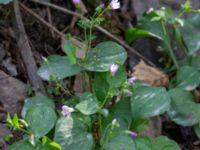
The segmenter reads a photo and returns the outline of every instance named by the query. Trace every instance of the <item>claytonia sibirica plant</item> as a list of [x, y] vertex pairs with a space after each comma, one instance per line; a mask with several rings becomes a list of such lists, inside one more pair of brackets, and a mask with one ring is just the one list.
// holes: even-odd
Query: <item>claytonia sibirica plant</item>
[[[44, 80], [51, 84], [55, 85], [53, 90], [48, 90], [51, 97], [43, 96], [37, 96], [26, 99], [21, 115], [23, 119], [19, 119], [15, 114], [12, 119], [9, 115], [7, 121], [10, 128], [21, 131], [25, 134], [24, 138], [10, 146], [10, 150], [17, 150], [23, 147], [27, 150], [32, 150], [36, 149], [43, 150], [147, 150], [162, 150], [163, 148], [177, 150], [181, 149], [175, 142], [164, 136], [159, 136], [153, 140], [142, 133], [147, 130], [149, 124], [150, 118], [162, 114], [166, 112], [174, 121], [185, 126], [195, 126], [195, 131], [200, 133], [199, 124], [199, 106], [194, 102], [194, 98], [191, 92], [186, 90], [188, 86], [193, 87], [197, 87], [196, 83], [200, 83], [199, 72], [191, 66], [186, 66], [177, 71], [177, 75], [174, 80], [175, 83], [169, 91], [164, 87], [155, 87], [142, 82], [133, 76], [128, 78], [128, 75], [124, 66], [127, 56], [126, 50], [120, 45], [112, 41], [104, 41], [94, 46], [93, 30], [95, 26], [101, 24], [105, 19], [104, 14], [112, 9], [120, 9], [120, 2], [117, 0], [111, 0], [108, 6], [101, 5], [95, 9], [94, 15], [88, 18], [81, 18], [77, 25], [83, 30], [83, 46], [78, 48], [73, 42], [70, 37], [66, 38], [66, 42], [63, 46], [63, 55], [50, 55], [41, 66], [38, 71], [38, 75]], [[71, 91], [64, 85], [64, 81], [75, 75], [79, 75], [83, 78], [81, 83], [82, 90], [79, 94], [77, 91]], [[154, 21], [163, 20], [164, 11], [159, 11], [160, 15], [156, 12], [150, 15], [154, 17]], [[162, 21], [161, 23], [162, 31], [164, 30], [163, 36], [167, 35]], [[150, 34], [147, 29], [142, 32], [142, 35]], [[189, 77], [185, 70], [189, 70], [193, 76]], [[73, 0], [73, 4], [77, 4], [81, 1]], [[55, 100], [57, 96], [61, 97], [61, 101]], [[55, 106], [55, 102], [59, 106], [57, 111]], [[134, 35], [131, 34], [133, 39], [129, 40], [133, 43]], [[85, 53], [80, 57], [77, 53]], [[146, 21], [148, 17], [141, 21], [141, 23]], [[181, 102], [188, 104], [184, 107]], [[186, 109], [188, 105], [190, 106], [191, 110]], [[194, 116], [192, 119], [187, 116]], [[174, 23], [178, 26], [178, 22]], [[158, 38], [158, 35], [153, 36]]]

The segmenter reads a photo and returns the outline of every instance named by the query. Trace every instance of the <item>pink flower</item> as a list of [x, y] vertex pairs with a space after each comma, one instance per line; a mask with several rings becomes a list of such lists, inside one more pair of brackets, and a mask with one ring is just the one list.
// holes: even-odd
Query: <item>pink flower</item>
[[129, 134], [131, 137], [137, 137], [138, 135], [136, 132], [130, 131]]
[[110, 71], [113, 76], [117, 73], [119, 66], [116, 64], [112, 64], [110, 67]]
[[76, 5], [77, 5], [82, 1], [80, 0], [72, 0], [72, 2]]
[[138, 78], [134, 77], [132, 77], [128, 79], [128, 83], [131, 84], [135, 83], [133, 82]]
[[73, 111], [74, 113], [74, 109], [65, 105], [63, 105], [62, 108], [62, 113], [65, 117], [70, 116]]
[[111, 10], [112, 9], [119, 9], [120, 7], [120, 2], [117, 1], [119, 0], [112, 0], [110, 3]]
[[133, 93], [129, 91], [128, 93], [128, 97], [130, 97], [134, 94]]

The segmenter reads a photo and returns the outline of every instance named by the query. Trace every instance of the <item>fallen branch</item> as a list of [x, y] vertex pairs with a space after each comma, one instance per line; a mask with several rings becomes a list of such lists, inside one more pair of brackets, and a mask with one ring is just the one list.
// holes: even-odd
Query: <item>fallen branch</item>
[[[148, 59], [144, 56], [138, 52], [133, 48], [128, 45], [123, 41], [118, 38], [106, 30], [99, 26], [96, 26], [97, 29], [103, 33], [117, 42], [123, 46], [128, 50], [132, 52], [136, 55], [141, 58], [149, 64], [155, 67], [155, 64]], [[48, 2], [45, 2], [37, 0], [30, 0], [33, 2], [46, 6], [50, 7], [63, 12], [77, 17], [82, 18], [84, 17], [82, 15], [75, 12], [59, 6], [52, 4]]]
[[19, 49], [27, 72], [28, 78], [32, 86], [33, 90], [35, 93], [35, 95], [46, 95], [46, 92], [42, 81], [38, 75], [37, 74], [37, 68], [30, 45], [28, 41], [28, 38], [23, 24], [20, 11], [19, 6], [18, 0], [15, 0], [14, 3], [14, 8], [16, 24], [16, 33], [15, 37], [18, 45], [18, 49]]
[[[48, 27], [53, 31], [60, 36], [61, 39], [65, 39], [65, 37], [64, 33], [61, 32], [51, 24], [46, 21], [34, 12], [24, 5], [25, 4], [20, 3], [20, 6], [28, 13], [34, 17], [38, 20], [43, 24]], [[80, 48], [84, 47], [84, 44], [79, 41], [78, 40], [74, 38], [70, 38], [70, 40], [74, 43], [75, 43], [76, 46]]]

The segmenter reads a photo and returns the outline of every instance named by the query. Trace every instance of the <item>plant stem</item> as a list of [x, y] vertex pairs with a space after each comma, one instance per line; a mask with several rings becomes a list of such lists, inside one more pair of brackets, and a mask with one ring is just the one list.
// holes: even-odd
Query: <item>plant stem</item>
[[89, 80], [90, 88], [90, 92], [93, 93], [93, 85], [92, 76], [92, 72], [88, 72]]
[[170, 42], [168, 38], [166, 29], [164, 23], [163, 19], [161, 22], [162, 28], [162, 29], [164, 33], [163, 39], [165, 47], [167, 48], [172, 59], [176, 68], [177, 68], [178, 70], [179, 66], [174, 53], [172, 48], [170, 44]]
[[86, 84], [85, 75], [85, 71], [83, 71], [82, 74], [82, 88], [83, 92], [86, 92]]

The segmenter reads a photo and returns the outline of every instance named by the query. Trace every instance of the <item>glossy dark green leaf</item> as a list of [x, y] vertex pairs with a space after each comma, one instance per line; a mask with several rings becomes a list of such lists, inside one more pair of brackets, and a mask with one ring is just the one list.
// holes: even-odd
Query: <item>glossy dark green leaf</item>
[[31, 145], [31, 143], [27, 140], [29, 139], [25, 139], [18, 141], [13, 144], [9, 147], [9, 150], [41, 150], [40, 147], [39, 145], [38, 147], [38, 145], [34, 147], [35, 146]]
[[153, 150], [181, 150], [177, 143], [175, 141], [171, 140], [168, 138], [164, 136], [159, 136], [161, 137], [157, 137], [153, 143]]
[[160, 87], [142, 86], [137, 88], [136, 89], [131, 99], [131, 108], [133, 117], [137, 118], [139, 117], [143, 118], [155, 116], [163, 113], [169, 109], [170, 99], [170, 98], [165, 88]]
[[131, 125], [131, 129], [132, 131], [140, 133], [140, 132], [144, 132], [146, 129], [147, 131], [147, 129], [149, 126], [149, 120], [148, 119], [140, 118], [135, 118], [132, 123]]
[[30, 129], [33, 133], [36, 138], [39, 138], [47, 134], [54, 126], [56, 122], [57, 118], [57, 116], [54, 110], [50, 107], [41, 105], [42, 106], [37, 106], [32, 108], [28, 110], [25, 118], [30, 127]]
[[136, 39], [144, 37], [155, 37], [159, 39], [161, 38], [155, 34], [152, 33], [141, 29], [135, 28], [129, 28], [126, 33], [126, 40], [129, 44], [135, 41]]
[[102, 126], [103, 130], [103, 133], [107, 127], [115, 118], [119, 125], [119, 127], [114, 130], [120, 131], [118, 130], [127, 130], [129, 127], [132, 121], [131, 111], [130, 102], [130, 98], [126, 97], [127, 98], [122, 98], [119, 102], [114, 105], [109, 110], [109, 116], [103, 120]]
[[198, 122], [198, 124], [194, 126], [194, 130], [198, 138], [200, 139], [200, 124]]
[[108, 143], [106, 143], [105, 148], [105, 150], [114, 150], [112, 149], [117, 150], [137, 150], [136, 147], [135, 143], [132, 137], [127, 134], [123, 133], [125, 134], [121, 133], [110, 139]]
[[81, 102], [77, 104], [75, 108], [79, 110], [82, 114], [87, 115], [91, 115], [96, 113], [96, 111], [97, 113], [99, 109], [98, 102], [97, 98], [90, 93], [84, 93], [81, 97], [81, 99], [80, 97]]
[[138, 137], [134, 139], [134, 140], [136, 144], [136, 149], [139, 150], [154, 150], [152, 146], [152, 142], [149, 138], [145, 137]]
[[14, 0], [0, 0], [0, 4], [7, 4], [13, 1]]
[[88, 70], [90, 71], [94, 71], [101, 72], [108, 71], [111, 65], [112, 64], [116, 64], [123, 65], [127, 57], [127, 54], [123, 47], [114, 42], [110, 41], [106, 42], [103, 42], [99, 44], [93, 49], [90, 50], [87, 55], [84, 67]]
[[95, 73], [94, 84], [94, 88], [96, 96], [99, 101], [104, 101], [104, 100], [106, 97], [108, 93], [109, 87], [109, 85], [107, 81], [106, 76], [107, 73], [105, 72], [97, 72]]
[[45, 80], [51, 80], [51, 77], [55, 77], [59, 80], [61, 80], [67, 77], [69, 77], [77, 74], [80, 73], [81, 69], [78, 65], [72, 65], [70, 62], [69, 58], [66, 56], [52, 55], [47, 58], [48, 61], [42, 64], [38, 71], [38, 75]]
[[25, 118], [27, 111], [32, 108], [38, 106], [48, 106], [52, 108], [53, 109], [55, 109], [55, 105], [53, 101], [53, 100], [48, 97], [44, 96], [36, 96], [34, 97], [33, 97], [25, 99], [25, 101], [21, 114], [23, 118]]
[[171, 96], [171, 101], [170, 108], [168, 112], [169, 115], [172, 120], [178, 124], [184, 126], [191, 126], [195, 124], [199, 121], [200, 115], [200, 105], [195, 103], [194, 100], [194, 96], [189, 92], [182, 89], [181, 89], [176, 88], [169, 91], [169, 95]]
[[198, 14], [192, 17], [190, 17], [184, 21], [184, 25], [181, 29], [181, 33], [183, 37], [183, 39], [185, 43], [189, 50], [189, 54], [193, 54], [195, 52], [200, 49], [200, 15]]
[[196, 68], [189, 66], [185, 66], [181, 67], [177, 72], [176, 81], [178, 83], [177, 87], [182, 88], [186, 90], [189, 90], [190, 91], [194, 89], [199, 85], [200, 81], [200, 73]]
[[121, 68], [120, 66], [117, 72], [114, 76], [110, 73], [112, 72], [107, 72], [106, 77], [108, 84], [109, 82], [110, 87], [112, 87], [116, 88], [122, 86], [123, 84], [127, 79], [126, 71], [125, 71], [124, 67], [121, 66]]
[[154, 37], [156, 37], [160, 39], [163, 39], [164, 35], [163, 28], [162, 30], [162, 25], [160, 20], [153, 20], [153, 18], [157, 17], [157, 13], [153, 11], [149, 13], [145, 13], [142, 18], [138, 21], [138, 28], [154, 35]]
[[91, 150], [93, 145], [93, 139], [92, 134], [87, 131], [87, 127], [79, 120], [75, 117], [71, 116], [69, 117], [63, 117], [59, 119], [56, 125], [54, 140], [56, 142], [61, 145], [62, 149], [65, 150]]
[[76, 48], [73, 42], [67, 41], [64, 45], [64, 51], [68, 56], [69, 60], [71, 64], [76, 64]]

